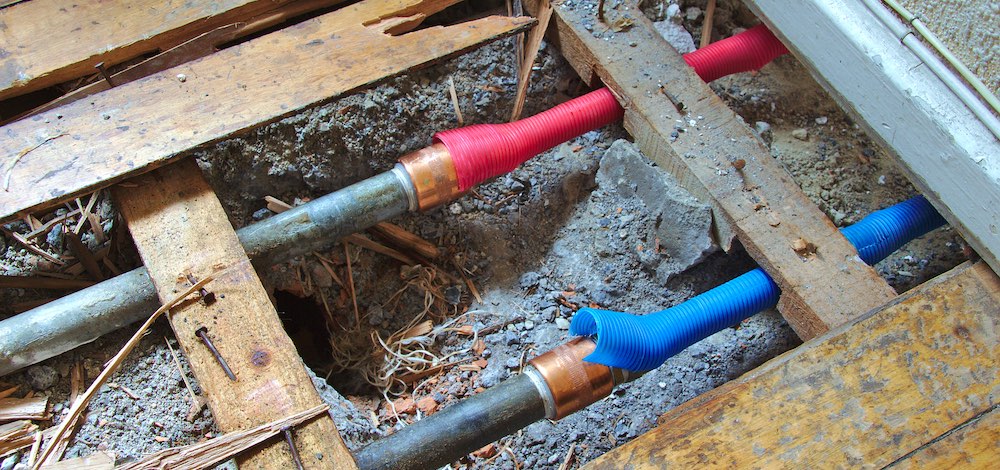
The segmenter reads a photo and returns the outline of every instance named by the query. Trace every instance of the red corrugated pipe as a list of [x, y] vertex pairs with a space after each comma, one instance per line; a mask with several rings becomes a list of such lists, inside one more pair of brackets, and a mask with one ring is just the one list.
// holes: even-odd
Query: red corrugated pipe
[[[505, 124], [479, 124], [437, 133], [433, 140], [446, 146], [453, 160], [461, 192], [465, 191], [486, 180], [511, 171], [522, 163], [538, 154], [570, 139], [621, 119], [624, 111], [609, 89], [602, 88], [528, 118]], [[684, 56], [685, 61], [707, 82], [734, 73], [759, 69], [775, 58], [788, 52], [782, 43], [762, 24]]]

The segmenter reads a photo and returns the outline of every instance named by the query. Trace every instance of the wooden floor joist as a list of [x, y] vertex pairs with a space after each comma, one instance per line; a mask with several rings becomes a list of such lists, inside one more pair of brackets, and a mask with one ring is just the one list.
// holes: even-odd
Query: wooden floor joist
[[[116, 186], [113, 192], [161, 300], [169, 300], [191, 285], [189, 275], [198, 280], [215, 272], [215, 278], [207, 287], [214, 296], [214, 302], [194, 301], [172, 309], [170, 323], [200, 385], [217, 424], [224, 431], [246, 430], [323, 404], [291, 340], [286, 333], [266, 292], [248, 259], [218, 199], [193, 160], [188, 159], [134, 179], [135, 187]], [[356, 468], [329, 414], [324, 415], [295, 429], [295, 444], [307, 468]], [[294, 468], [291, 453], [283, 439], [256, 452], [244, 462], [247, 468]], [[232, 380], [202, 339], [201, 334], [206, 336], [236, 377]]]
[[97, 73], [95, 65], [102, 62], [108, 67], [145, 54], [171, 48], [193, 37], [285, 6], [311, 0], [225, 0], [212, 2], [171, 0], [135, 0], [127, 2], [109, 2], [97, 0], [66, 2], [62, 0], [31, 0], [0, 9], [0, 100], [27, 93]]
[[488, 17], [445, 27], [432, 27], [408, 33], [426, 17], [458, 0], [367, 0], [217, 52], [210, 56], [171, 69], [0, 128], [0, 160], [5, 171], [11, 167], [9, 191], [0, 191], [0, 220], [8, 220], [17, 214], [44, 208], [176, 160], [195, 147], [217, 141], [410, 70], [459, 53], [480, 44], [528, 29], [536, 21], [526, 17]]
[[[779, 309], [802, 339], [812, 338], [892, 299], [896, 295], [890, 286], [857, 257], [857, 252], [825, 216], [806, 196], [750, 129], [685, 63], [682, 58], [655, 30], [638, 10], [607, 10], [608, 24], [617, 20], [616, 16], [627, 15], [632, 24], [631, 29], [598, 38], [584, 26], [595, 20], [587, 8], [556, 5], [554, 39], [562, 53], [585, 81], [595, 86], [605, 83], [625, 103], [625, 125], [643, 152], [672, 174], [699, 198], [713, 204], [715, 216], [727, 220], [746, 249], [783, 290]], [[797, 242], [816, 245], [815, 253], [800, 254], [794, 250]], [[529, 13], [537, 10], [537, 0], [525, 1]]]
[[737, 380], [702, 395], [662, 415], [657, 428], [596, 460], [586, 468], [751, 468], [881, 468], [892, 463], [921, 468], [951, 468], [926, 466], [922, 462], [995, 463], [1000, 460], [995, 414], [1000, 388], [1000, 280], [985, 263], [967, 263], [901, 296], [897, 301], [778, 357]]
[[[820, 2], [789, 2], [781, 0], [747, 0], [746, 2], [812, 73], [844, 110], [895, 155], [910, 179], [995, 271], [1000, 272], [1000, 206], [995, 202], [1000, 201], [1000, 140], [929, 68], [925, 61], [901, 42], [900, 34], [891, 30], [865, 5], [884, 10], [902, 32], [907, 28], [877, 0], [828, 0]], [[994, 129], [1000, 126], [996, 117], [990, 114]], [[918, 41], [915, 36], [909, 35], [906, 41]]]

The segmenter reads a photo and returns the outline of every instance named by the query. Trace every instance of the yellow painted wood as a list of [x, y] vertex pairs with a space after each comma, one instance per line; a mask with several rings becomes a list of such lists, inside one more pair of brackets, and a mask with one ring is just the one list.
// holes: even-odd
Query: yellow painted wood
[[996, 406], [1000, 391], [1000, 279], [983, 263], [965, 264], [908, 293], [885, 308], [828, 333], [711, 392], [702, 395], [663, 415], [654, 430], [590, 463], [588, 469], [705, 468], [882, 468]]
[[966, 470], [983, 469], [996, 469], [1000, 463], [1000, 412], [996, 408], [959, 428], [953, 430], [938, 440], [928, 444], [901, 460], [891, 465], [890, 468], [902, 470], [907, 469], [919, 470], [930, 469], [962, 469]]
[[[203, 177], [194, 160], [188, 159], [134, 179], [137, 187], [114, 187], [114, 195], [162, 302], [171, 299], [190, 286], [189, 274], [198, 280], [215, 273], [216, 278], [205, 287], [217, 297], [215, 303], [189, 301], [171, 310], [171, 325], [201, 387], [218, 426], [223, 432], [249, 429], [323, 404], [292, 342], [283, 328], [276, 311], [242, 247], [217, 197]], [[306, 468], [357, 468], [329, 415], [324, 415], [295, 429], [295, 442]], [[287, 444], [282, 439], [243, 459], [242, 468], [295, 468]], [[237, 377], [236, 382], [230, 379], [195, 332], [206, 327], [206, 333]]]

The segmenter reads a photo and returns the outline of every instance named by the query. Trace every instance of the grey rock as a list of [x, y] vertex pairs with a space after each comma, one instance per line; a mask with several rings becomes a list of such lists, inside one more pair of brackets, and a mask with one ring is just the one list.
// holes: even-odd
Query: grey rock
[[64, 237], [61, 224], [56, 224], [49, 232], [46, 237], [46, 242], [57, 251], [61, 251], [63, 244], [63, 237]]
[[20, 453], [14, 453], [3, 460], [0, 464], [0, 470], [12, 470], [15, 466], [20, 460]]
[[54, 368], [44, 365], [37, 365], [29, 368], [26, 373], [30, 384], [34, 390], [43, 391], [52, 387], [58, 382], [59, 376], [58, 372]]
[[267, 208], [262, 208], [254, 212], [252, 216], [253, 220], [258, 221], [263, 220], [270, 217], [275, 214]]
[[655, 269], [659, 281], [664, 282], [698, 263], [717, 249], [710, 234], [712, 221], [710, 207], [694, 198], [667, 172], [655, 167], [630, 143], [624, 140], [618, 140], [612, 144], [601, 160], [597, 176], [598, 185], [604, 190], [613, 190], [622, 196], [638, 198], [648, 210], [647, 214], [655, 225], [646, 239], [651, 242], [655, 239], [659, 240], [659, 253], [655, 255], [651, 249], [644, 256], [654, 255], [660, 257], [658, 266], [655, 259], [643, 259], [642, 264], [648, 269]]
[[527, 289], [533, 287], [538, 286], [542, 277], [539, 273], [531, 271], [532, 272], [527, 272], [521, 275], [519, 279], [519, 284], [522, 289]]
[[568, 330], [570, 326], [570, 322], [566, 319], [561, 317], [557, 318], [556, 317], [555, 323], [558, 329], [563, 330]]
[[695, 51], [696, 47], [692, 36], [683, 26], [670, 20], [654, 22], [654, 29], [669, 43], [682, 54]]
[[792, 131], [792, 136], [797, 139], [803, 141], [808, 141], [808, 131], [803, 128], [799, 128]]

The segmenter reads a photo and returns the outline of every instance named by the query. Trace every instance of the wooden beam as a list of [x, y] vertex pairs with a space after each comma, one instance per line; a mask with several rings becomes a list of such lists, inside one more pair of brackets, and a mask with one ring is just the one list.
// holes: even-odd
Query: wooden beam
[[0, 161], [8, 165], [26, 149], [34, 147], [43, 138], [65, 133], [23, 155], [13, 167], [9, 191], [0, 191], [0, 219], [6, 220], [18, 213], [41, 209], [177, 159], [195, 147], [221, 140], [388, 78], [530, 27], [535, 21], [530, 18], [489, 17], [447, 27], [433, 27], [405, 34], [399, 34], [417, 26], [423, 18], [458, 0], [366, 0], [125, 85], [0, 128]]
[[947, 468], [978, 469], [994, 469], [1000, 460], [1000, 411], [994, 408], [955, 429], [888, 466], [895, 469], [943, 469]]
[[[298, 354], [236, 236], [217, 197], [202, 176], [195, 162], [189, 159], [132, 180], [139, 185], [131, 188], [115, 187], [113, 191], [141, 256], [162, 302], [168, 300], [190, 285], [189, 275], [199, 279], [221, 269], [208, 287], [214, 295], [215, 302], [191, 302], [171, 310], [171, 325], [201, 387], [218, 426], [225, 432], [248, 429], [323, 404]], [[295, 443], [307, 468], [356, 468], [329, 414], [295, 429]], [[295, 468], [286, 442], [270, 444], [249, 458], [249, 468]], [[232, 381], [200, 336], [199, 330], [206, 335], [236, 377]]]
[[219, 1], [149, 0], [135, 0], [127, 2], [110, 2], [98, 0], [83, 0], [70, 3], [60, 0], [32, 0], [0, 10], [0, 100], [38, 90], [96, 73], [95, 65], [102, 62], [110, 66], [153, 52], [169, 49], [200, 34], [298, 2], [287, 0], [223, 0]]
[[[862, 262], [853, 247], [807, 197], [744, 122], [687, 66], [680, 54], [667, 44], [640, 12], [623, 10], [633, 24], [629, 30], [597, 37], [583, 26], [597, 20], [586, 9], [566, 7], [563, 3], [555, 7], [555, 39], [560, 50], [585, 81], [597, 87], [602, 81], [623, 101], [626, 109], [624, 123], [645, 155], [670, 172], [696, 196], [713, 204], [715, 218], [727, 221], [749, 253], [783, 290], [779, 309], [802, 339], [812, 338], [892, 299], [896, 294], [874, 270]], [[800, 254], [794, 248], [803, 241], [816, 245], [816, 252]], [[617, 19], [620, 10], [607, 10], [609, 24]], [[538, 0], [526, 0], [525, 7], [534, 12]]]
[[[748, 4], [789, 48], [848, 114], [897, 157], [910, 179], [995, 271], [1000, 272], [1000, 195], [1000, 141], [966, 105], [865, 5], [871, 3], [884, 10], [882, 3], [863, 0], [833, 0], [818, 2], [789, 2], [778, 0], [746, 0]], [[1000, 127], [993, 116], [993, 128]]]
[[1000, 392], [1000, 347], [1000, 279], [983, 263], [967, 263], [905, 294], [895, 302], [782, 355], [738, 379], [698, 397], [662, 415], [657, 428], [591, 463], [589, 469], [687, 467], [769, 468], [792, 467], [883, 467], [994, 408]]

